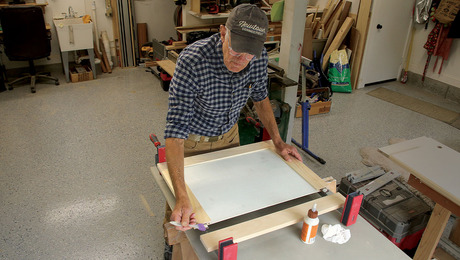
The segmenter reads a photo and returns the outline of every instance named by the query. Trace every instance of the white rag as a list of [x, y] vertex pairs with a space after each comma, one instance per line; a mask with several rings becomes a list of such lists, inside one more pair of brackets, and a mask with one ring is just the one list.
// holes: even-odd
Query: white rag
[[328, 241], [335, 243], [342, 244], [346, 243], [351, 237], [351, 233], [349, 229], [345, 229], [339, 224], [331, 225], [327, 224], [323, 224], [325, 225], [322, 225], [321, 231], [325, 240]]

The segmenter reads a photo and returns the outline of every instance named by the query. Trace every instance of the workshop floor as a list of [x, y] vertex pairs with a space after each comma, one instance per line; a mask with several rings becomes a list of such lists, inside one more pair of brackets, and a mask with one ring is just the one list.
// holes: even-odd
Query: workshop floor
[[[27, 86], [0, 93], [0, 259], [163, 259], [163, 234], [161, 225], [163, 220], [164, 200], [149, 171], [154, 162], [155, 149], [148, 137], [150, 133], [156, 133], [162, 142], [166, 115], [168, 94], [162, 90], [158, 80], [142, 68], [117, 69], [111, 74], [98, 75], [98, 79], [79, 83], [66, 83], [62, 75], [60, 86], [38, 84], [36, 94], [31, 94]], [[304, 155], [304, 162], [321, 177], [332, 176], [338, 180], [348, 172], [363, 168], [359, 148], [367, 146], [380, 147], [387, 145], [390, 138], [395, 137], [409, 139], [427, 135], [460, 152], [460, 130], [449, 125], [375, 98], [365, 94], [380, 86], [373, 86], [348, 94], [334, 93], [332, 109], [328, 114], [312, 116], [310, 122], [310, 149], [325, 160], [326, 164], [322, 165]], [[389, 88], [416, 96], [460, 112], [460, 106], [412, 89], [408, 86], [395, 83], [383, 84]], [[292, 137], [301, 141], [301, 120], [296, 118]], [[56, 70], [53, 75], [61, 75], [61, 70]]]

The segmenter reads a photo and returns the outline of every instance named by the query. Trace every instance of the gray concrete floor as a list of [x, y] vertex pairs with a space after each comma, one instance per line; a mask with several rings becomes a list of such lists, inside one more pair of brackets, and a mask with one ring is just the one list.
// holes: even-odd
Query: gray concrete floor
[[[168, 95], [161, 88], [158, 80], [142, 68], [116, 69], [112, 74], [98, 75], [98, 79], [79, 83], [66, 83], [60, 70], [54, 71], [52, 75], [60, 75], [61, 85], [38, 84], [36, 94], [31, 94], [27, 86], [0, 93], [0, 259], [163, 259], [163, 234], [161, 226], [163, 220], [164, 200], [148, 169], [154, 165], [155, 149], [148, 137], [150, 133], [156, 133], [162, 142]], [[310, 149], [325, 160], [327, 164], [321, 165], [304, 154], [304, 162], [321, 177], [332, 176], [339, 180], [345, 173], [366, 167], [361, 163], [359, 148], [367, 146], [380, 147], [387, 145], [390, 138], [395, 137], [409, 139], [427, 135], [460, 152], [460, 130], [441, 122], [375, 98], [365, 94], [380, 86], [373, 86], [348, 94], [334, 93], [331, 113], [310, 117]], [[396, 82], [383, 85], [393, 90], [404, 91], [460, 112], [460, 106], [414, 90]], [[293, 137], [301, 141], [301, 119], [295, 119]]]

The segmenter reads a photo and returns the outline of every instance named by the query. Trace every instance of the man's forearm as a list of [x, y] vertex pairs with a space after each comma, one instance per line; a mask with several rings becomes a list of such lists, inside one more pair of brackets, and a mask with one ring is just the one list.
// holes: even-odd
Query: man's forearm
[[186, 198], [188, 197], [185, 186], [184, 173], [184, 140], [177, 138], [167, 138], [165, 143], [166, 145], [165, 149], [166, 151], [166, 160], [168, 167], [168, 169], [172, 182], [176, 199]]
[[281, 142], [283, 142], [280, 136], [278, 128], [273, 112], [269, 99], [267, 98], [259, 102], [254, 102], [255, 107], [260, 120], [265, 128], [268, 132], [274, 143], [276, 145]]

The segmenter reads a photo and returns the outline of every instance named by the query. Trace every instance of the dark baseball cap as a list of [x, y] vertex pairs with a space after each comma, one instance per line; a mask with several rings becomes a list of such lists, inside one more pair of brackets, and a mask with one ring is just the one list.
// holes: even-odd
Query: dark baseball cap
[[241, 53], [248, 53], [254, 55], [259, 58], [262, 52], [268, 29], [268, 21], [267, 16], [260, 8], [255, 5], [249, 4], [240, 4], [231, 11], [226, 23], [226, 28], [230, 30], [231, 44], [231, 48], [235, 51]]

